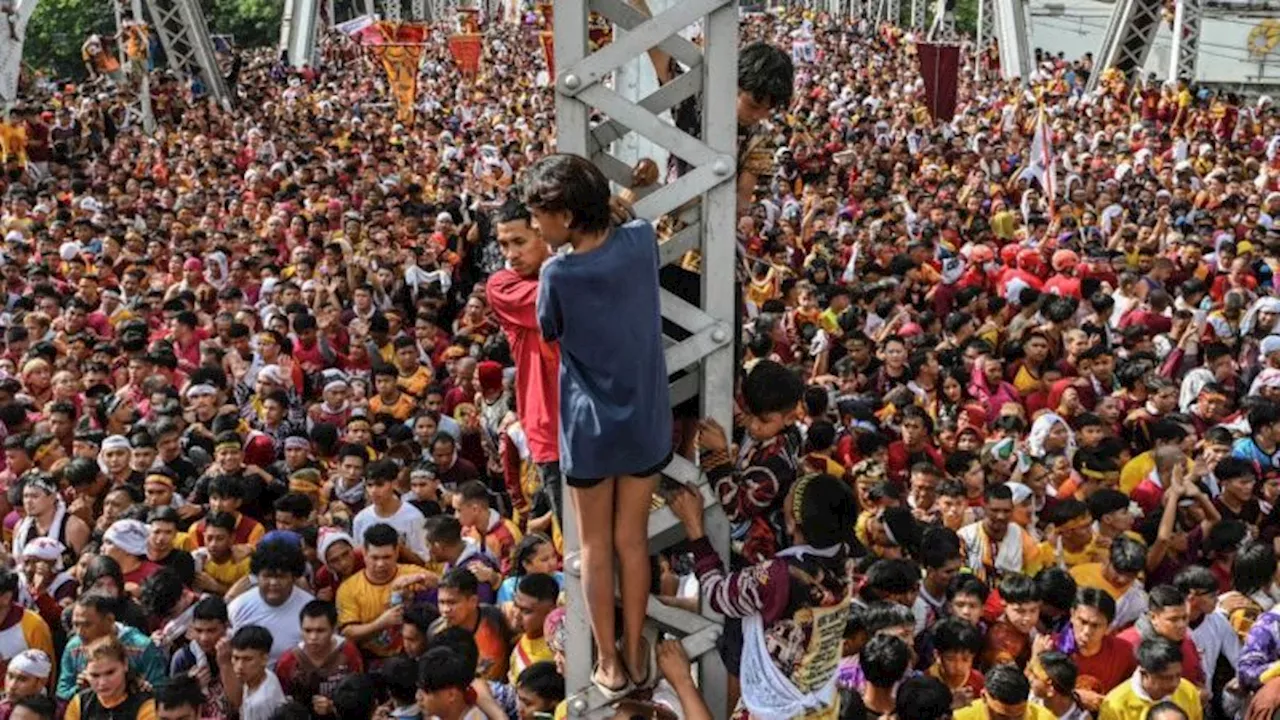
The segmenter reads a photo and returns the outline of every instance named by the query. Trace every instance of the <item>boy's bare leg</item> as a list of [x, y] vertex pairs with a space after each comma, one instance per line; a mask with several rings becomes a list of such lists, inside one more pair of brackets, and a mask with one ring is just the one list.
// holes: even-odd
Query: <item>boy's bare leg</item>
[[651, 585], [651, 570], [649, 554], [648, 525], [652, 498], [658, 484], [658, 475], [642, 478], [627, 476], [619, 477], [616, 484], [616, 511], [614, 521], [614, 542], [618, 558], [619, 583], [621, 591], [623, 626], [623, 649], [627, 672], [633, 682], [649, 680], [649, 655], [655, 649], [646, 647], [642, 637]]
[[609, 689], [621, 689], [628, 683], [625, 671], [619, 660], [616, 644], [616, 634], [614, 588], [614, 507], [616, 482], [609, 478], [590, 488], [570, 488], [578, 525], [581, 552], [583, 593], [597, 650], [597, 668], [591, 680]]

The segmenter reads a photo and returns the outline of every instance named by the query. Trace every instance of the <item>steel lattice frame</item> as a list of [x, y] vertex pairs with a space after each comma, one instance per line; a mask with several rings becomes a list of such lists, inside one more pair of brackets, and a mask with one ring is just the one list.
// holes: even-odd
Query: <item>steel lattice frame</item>
[[1088, 89], [1093, 90], [1098, 86], [1103, 70], [1113, 68], [1120, 70], [1130, 82], [1144, 67], [1162, 18], [1163, 10], [1161, 0], [1117, 0], [1098, 57], [1097, 70], [1089, 75]]
[[[590, 157], [616, 184], [629, 184], [630, 167], [609, 153], [612, 142], [634, 131], [694, 166], [690, 172], [640, 200], [634, 209], [640, 216], [655, 219], [694, 203], [685, 228], [659, 247], [663, 264], [677, 261], [688, 250], [700, 250], [702, 259], [702, 303], [696, 307], [663, 290], [663, 317], [692, 333], [688, 339], [671, 344], [665, 352], [668, 372], [691, 371], [670, 388], [673, 404], [700, 395], [704, 414], [731, 428], [734, 361], [736, 182], [736, 115], [738, 12], [736, 0], [689, 0], [649, 18], [623, 0], [558, 0], [555, 17], [555, 38], [557, 150]], [[571, 511], [565, 513], [566, 577], [569, 605], [567, 642], [569, 711], [575, 719], [599, 715], [605, 700], [591, 685], [592, 641], [582, 592], [577, 532]], [[687, 653], [698, 662], [701, 689], [716, 718], [727, 717], [727, 675], [715, 647], [722, 630], [721, 619], [704, 606], [702, 615], [667, 607], [650, 597], [649, 618], [665, 631], [681, 637]], [[639, 102], [630, 102], [606, 85], [614, 72], [658, 45], [689, 70]], [[679, 455], [663, 474], [700, 492], [707, 512], [706, 533], [726, 563], [730, 526], [703, 472]], [[660, 114], [699, 92], [704, 109], [700, 139], [691, 137], [661, 118]], [[653, 512], [649, 528], [651, 553], [670, 546], [684, 537], [681, 525], [668, 508]], [[623, 31], [592, 55], [587, 52], [589, 10], [599, 13]], [[701, 20], [705, 50], [682, 38], [679, 31]], [[591, 127], [592, 110], [603, 112], [610, 120]]]
[[0, 18], [0, 100], [7, 104], [17, 101], [18, 84], [21, 68], [26, 28], [39, 0], [18, 0], [14, 5], [12, 20], [15, 39], [11, 37], [8, 28], [4, 27], [3, 18]]
[[1170, 61], [1170, 79], [1184, 79], [1191, 83], [1196, 79], [1202, 11], [1202, 0], [1177, 0], [1173, 24], [1172, 43]]
[[151, 16], [153, 29], [158, 33], [170, 66], [179, 76], [197, 72], [209, 96], [216, 99], [226, 111], [231, 109], [232, 100], [218, 64], [206, 22], [197, 0], [145, 0]]
[[911, 0], [910, 11], [910, 18], [909, 20], [911, 29], [917, 31], [925, 29], [926, 0]]
[[124, 126], [129, 127], [141, 126], [148, 135], [155, 130], [155, 122], [151, 99], [149, 73], [144, 65], [137, 73], [132, 66], [133, 61], [126, 57], [124, 50], [125, 21], [145, 22], [142, 0], [130, 0], [129, 18], [125, 18], [124, 9], [120, 2], [113, 2], [118, 36], [120, 40], [117, 44], [119, 57], [123, 71], [123, 77], [129, 80], [136, 78], [136, 85], [119, 88], [120, 93], [131, 93], [125, 106]]
[[1022, 0], [979, 0], [977, 28], [978, 32], [973, 55], [975, 79], [981, 79], [984, 52], [994, 39], [998, 46], [1001, 76], [1005, 79], [1019, 78], [1024, 86], [1028, 84], [1033, 69], [1028, 45], [1029, 33], [1026, 3]]

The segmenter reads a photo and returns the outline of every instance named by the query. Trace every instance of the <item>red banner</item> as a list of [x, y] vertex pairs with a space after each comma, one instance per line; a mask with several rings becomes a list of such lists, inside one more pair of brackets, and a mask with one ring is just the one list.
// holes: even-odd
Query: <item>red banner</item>
[[480, 67], [482, 51], [482, 36], [476, 33], [463, 33], [454, 35], [449, 38], [449, 46], [455, 63], [464, 74], [473, 75], [477, 74]]
[[935, 121], [949, 122], [954, 118], [957, 101], [959, 62], [959, 44], [919, 43], [917, 47], [921, 74], [925, 88], [927, 106]]
[[539, 36], [551, 84], [555, 84], [554, 36], [553, 31], [540, 31]]

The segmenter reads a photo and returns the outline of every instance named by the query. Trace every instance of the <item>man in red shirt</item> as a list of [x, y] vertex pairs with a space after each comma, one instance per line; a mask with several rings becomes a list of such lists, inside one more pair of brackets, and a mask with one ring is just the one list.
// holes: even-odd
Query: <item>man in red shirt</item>
[[1162, 637], [1181, 646], [1182, 652], [1182, 677], [1198, 685], [1203, 684], [1205, 677], [1201, 664], [1198, 650], [1189, 631], [1190, 611], [1186, 594], [1172, 585], [1162, 585], [1151, 589], [1148, 595], [1148, 612], [1132, 626], [1118, 634], [1117, 639], [1129, 647], [1128, 655], [1134, 654], [1142, 640], [1155, 637]]
[[496, 227], [499, 246], [510, 267], [494, 273], [487, 282], [487, 299], [509, 341], [516, 366], [516, 404], [532, 458], [537, 465], [540, 478], [557, 517], [561, 514], [558, 432], [559, 396], [559, 345], [543, 339], [536, 316], [539, 270], [552, 253], [532, 224], [530, 212], [519, 200], [509, 199], [498, 211]]

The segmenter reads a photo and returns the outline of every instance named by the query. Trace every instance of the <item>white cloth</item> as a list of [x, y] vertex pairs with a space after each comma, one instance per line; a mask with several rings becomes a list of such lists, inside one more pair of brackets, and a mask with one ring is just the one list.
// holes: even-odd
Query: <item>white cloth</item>
[[753, 720], [790, 720], [830, 706], [836, 701], [837, 675], [834, 671], [828, 681], [814, 692], [802, 693], [789, 678], [779, 670], [769, 653], [765, 637], [764, 621], [761, 615], [754, 614], [742, 620], [744, 642], [740, 664], [742, 700]]
[[429, 556], [425, 534], [425, 517], [417, 508], [402, 500], [398, 509], [391, 517], [380, 517], [372, 505], [366, 507], [360, 511], [352, 521], [352, 535], [362, 547], [364, 543], [364, 533], [373, 526], [382, 523], [388, 524], [395, 528], [406, 547], [425, 560]]
[[[991, 553], [995, 568], [1002, 573], [1023, 573], [1023, 557], [1022, 528], [1014, 523], [1010, 523], [1004, 537], [995, 552]], [[977, 574], [984, 576], [983, 558], [987, 555], [987, 546], [991, 541], [983, 529], [980, 521], [961, 528], [958, 534], [964, 544], [966, 560], [965, 564]]]
[[[37, 520], [34, 516], [25, 516], [19, 523], [14, 532], [12, 543], [12, 556], [19, 558], [23, 557], [23, 551], [31, 531]], [[49, 526], [48, 533], [44, 536], [57, 540], [62, 536], [67, 516], [66, 505], [60, 497], [57, 502], [53, 518]], [[60, 558], [57, 567], [61, 568], [62, 564]]]
[[271, 607], [263, 600], [260, 589], [255, 589], [234, 599], [227, 608], [233, 630], [248, 625], [258, 625], [269, 629], [273, 637], [273, 641], [269, 659], [269, 666], [273, 668], [283, 654], [302, 640], [300, 621], [300, 614], [303, 607], [315, 597], [311, 594], [295, 587], [286, 601], [278, 607]]
[[242, 703], [239, 709], [240, 720], [269, 720], [277, 708], [287, 703], [288, 699], [283, 690], [281, 683], [275, 673], [268, 669], [264, 680], [255, 688], [251, 688], [246, 684], [243, 689]]

